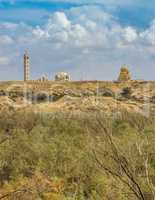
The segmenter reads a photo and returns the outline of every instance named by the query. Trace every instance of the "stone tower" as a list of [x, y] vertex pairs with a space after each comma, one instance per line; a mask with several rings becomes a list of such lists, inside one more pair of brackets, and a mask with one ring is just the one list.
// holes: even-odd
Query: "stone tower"
[[121, 67], [120, 74], [118, 80], [120, 82], [132, 81], [131, 80], [131, 78], [130, 71], [129, 71], [127, 66], [125, 65]]
[[30, 70], [30, 61], [29, 56], [27, 50], [24, 55], [24, 81], [28, 81], [29, 80]]

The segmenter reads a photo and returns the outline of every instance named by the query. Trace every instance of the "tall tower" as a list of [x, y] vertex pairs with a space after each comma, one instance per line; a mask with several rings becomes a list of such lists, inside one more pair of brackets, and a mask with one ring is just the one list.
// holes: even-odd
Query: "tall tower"
[[28, 81], [29, 80], [30, 70], [30, 61], [29, 56], [27, 50], [24, 55], [24, 81]]

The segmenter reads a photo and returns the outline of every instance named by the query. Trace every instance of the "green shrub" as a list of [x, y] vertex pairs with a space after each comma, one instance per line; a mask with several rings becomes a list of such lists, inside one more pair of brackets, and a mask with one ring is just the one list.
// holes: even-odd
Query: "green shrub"
[[[30, 186], [35, 174], [38, 173], [47, 178], [41, 184], [45, 183], [48, 180], [62, 180], [64, 185], [62, 191], [58, 192], [58, 196], [55, 195], [55, 198], [63, 196], [65, 200], [106, 200], [109, 198], [112, 200], [132, 200], [136, 197], [130, 198], [126, 197], [125, 193], [130, 193], [129, 188], [116, 178], [107, 173], [98, 164], [94, 158], [94, 152], [107, 167], [111, 166], [113, 170], [118, 170], [116, 165], [109, 156], [112, 152], [109, 141], [105, 139], [106, 134], [113, 134], [113, 139], [121, 155], [122, 162], [124, 157], [130, 162], [132, 170], [141, 165], [144, 158], [139, 155], [136, 144], [142, 144], [142, 152], [150, 154], [149, 167], [149, 174], [153, 177], [155, 170], [155, 158], [153, 154], [155, 143], [154, 135], [155, 125], [153, 117], [150, 120], [135, 114], [124, 113], [115, 119], [109, 117], [103, 116], [99, 113], [85, 116], [79, 116], [63, 114], [43, 115], [36, 114], [32, 112], [21, 112], [0, 113], [0, 178], [1, 186], [4, 190], [4, 194], [8, 192], [5, 186], [7, 182], [12, 189], [14, 184], [18, 182], [19, 178], [23, 179], [27, 178]], [[146, 179], [142, 180], [136, 177], [136, 179], [144, 192], [148, 190]], [[43, 195], [48, 196], [48, 194], [45, 195], [43, 190]], [[17, 185], [13, 188], [16, 189]], [[17, 184], [19, 188], [21, 186]], [[32, 190], [35, 190], [33, 186]]]

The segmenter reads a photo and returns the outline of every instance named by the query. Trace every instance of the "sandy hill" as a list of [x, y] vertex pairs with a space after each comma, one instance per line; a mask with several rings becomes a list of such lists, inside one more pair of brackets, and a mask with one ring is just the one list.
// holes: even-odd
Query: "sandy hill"
[[116, 113], [122, 110], [126, 110], [130, 112], [138, 112], [144, 114], [155, 113], [155, 82], [140, 81], [122, 82], [93, 81], [71, 82], [33, 82], [31, 81], [26, 83], [18, 81], [14, 82], [0, 82], [0, 109], [32, 109], [37, 112], [57, 112], [61, 111], [66, 112], [92, 112], [100, 110], [106, 113]]

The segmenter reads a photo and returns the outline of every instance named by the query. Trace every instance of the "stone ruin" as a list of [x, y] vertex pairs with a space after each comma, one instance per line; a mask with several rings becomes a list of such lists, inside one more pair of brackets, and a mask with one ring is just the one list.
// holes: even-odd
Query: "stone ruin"
[[129, 71], [127, 66], [125, 65], [121, 67], [120, 74], [118, 78], [119, 83], [120, 82], [124, 82], [131, 81], [131, 78], [130, 71]]
[[70, 81], [70, 76], [65, 72], [61, 72], [55, 75], [55, 81], [66, 81], [64, 82], [69, 81]]
[[38, 81], [43, 82], [47, 82], [48, 81], [48, 77], [45, 75], [44, 75], [39, 79], [38, 80]]

